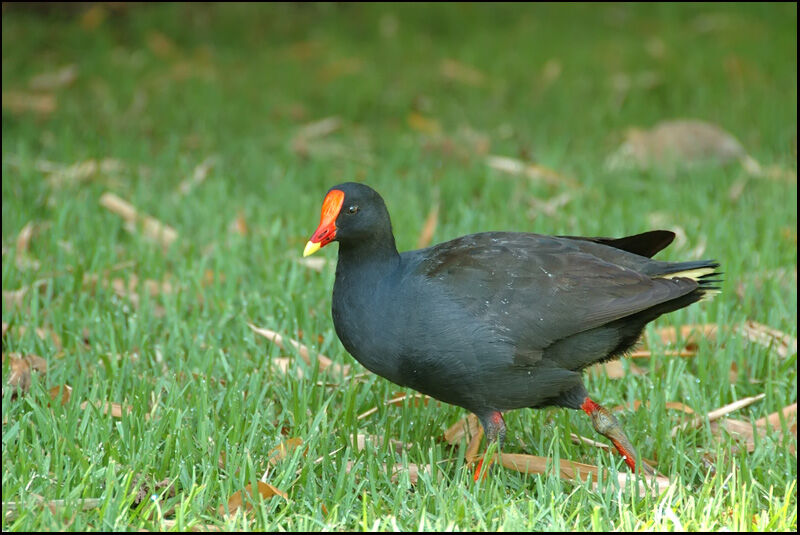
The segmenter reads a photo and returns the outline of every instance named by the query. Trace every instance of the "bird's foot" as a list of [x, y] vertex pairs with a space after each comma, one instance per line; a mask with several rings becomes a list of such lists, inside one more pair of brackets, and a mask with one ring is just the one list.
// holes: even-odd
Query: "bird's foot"
[[638, 464], [644, 473], [651, 475], [655, 475], [655, 470], [646, 463], [641, 460], [632, 444], [625, 434], [617, 419], [605, 408], [586, 397], [581, 407], [592, 419], [593, 425], [596, 431], [605, 436], [610, 440], [631, 470], [635, 472]]

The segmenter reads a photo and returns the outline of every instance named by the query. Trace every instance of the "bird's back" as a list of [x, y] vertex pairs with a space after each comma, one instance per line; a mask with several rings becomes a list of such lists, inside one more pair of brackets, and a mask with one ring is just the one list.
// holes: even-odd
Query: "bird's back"
[[[334, 291], [334, 318], [339, 335], [349, 352], [373, 372], [447, 402], [475, 410], [476, 405], [503, 409], [543, 405], [576, 382], [576, 375], [584, 366], [622, 352], [633, 344], [646, 323], [655, 317], [647, 313], [698, 291], [702, 284], [691, 278], [662, 278], [675, 264], [661, 262], [592, 240], [521, 233], [491, 232], [464, 236], [429, 248], [402, 253], [396, 265], [383, 270], [367, 269], [359, 289], [346, 297]], [[337, 299], [340, 310], [345, 305], [351, 312], [337, 315]], [[699, 296], [686, 299], [686, 305], [697, 300]]]

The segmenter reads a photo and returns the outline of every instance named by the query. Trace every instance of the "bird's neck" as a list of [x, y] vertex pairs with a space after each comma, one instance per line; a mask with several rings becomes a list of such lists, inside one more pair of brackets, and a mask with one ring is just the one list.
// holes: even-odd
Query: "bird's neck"
[[337, 268], [337, 274], [341, 271], [356, 273], [366, 270], [376, 274], [382, 270], [396, 266], [400, 259], [392, 232], [382, 235], [372, 236], [368, 239], [356, 240], [339, 244], [339, 248]]

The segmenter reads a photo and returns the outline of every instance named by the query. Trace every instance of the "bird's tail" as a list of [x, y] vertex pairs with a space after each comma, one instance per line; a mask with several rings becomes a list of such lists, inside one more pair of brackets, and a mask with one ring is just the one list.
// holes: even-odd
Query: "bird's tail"
[[667, 263], [663, 264], [663, 268], [659, 270], [659, 273], [652, 275], [656, 278], [688, 278], [697, 282], [699, 286], [696, 292], [701, 294], [700, 299], [707, 299], [711, 298], [720, 292], [720, 286], [723, 273], [718, 271], [720, 264], [713, 260], [702, 260], [698, 261]]

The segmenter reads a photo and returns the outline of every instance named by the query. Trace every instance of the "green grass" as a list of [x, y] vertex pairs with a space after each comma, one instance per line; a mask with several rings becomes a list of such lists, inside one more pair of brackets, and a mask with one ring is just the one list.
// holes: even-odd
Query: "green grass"
[[[606, 171], [602, 164], [632, 124], [647, 127], [662, 119], [692, 117], [715, 123], [735, 134], [761, 164], [796, 170], [797, 16], [796, 5], [169, 5], [111, 10], [95, 29], [83, 27], [80, 12], [38, 11], [3, 5], [2, 242], [3, 322], [11, 324], [2, 351], [41, 355], [50, 367], [19, 400], [3, 392], [3, 530], [162, 530], [172, 518], [182, 530], [195, 524], [266, 530], [376, 529], [530, 530], [689, 529], [797, 530], [796, 439], [789, 434], [758, 439], [754, 453], [732, 452], [733, 438], [713, 436], [709, 425], [668, 438], [679, 413], [662, 410], [667, 401], [682, 401], [701, 413], [765, 391], [766, 399], [732, 415], [751, 422], [797, 401], [796, 353], [780, 360], [775, 352], [725, 331], [689, 359], [661, 356], [644, 362], [647, 374], [615, 380], [587, 376], [588, 391], [606, 406], [649, 399], [652, 409], [620, 413], [624, 426], [642, 454], [677, 483], [665, 496], [639, 496], [608, 482], [598, 487], [501, 470], [476, 486], [460, 449], [445, 444], [442, 432], [466, 413], [447, 405], [385, 407], [397, 387], [375, 376], [335, 383], [299, 358], [252, 334], [247, 321], [302, 339], [337, 362], [358, 366], [336, 339], [329, 313], [336, 245], [317, 253], [330, 261], [320, 274], [297, 263], [303, 246], [318, 223], [320, 203], [329, 186], [354, 178], [378, 188], [387, 201], [400, 250], [413, 248], [437, 191], [441, 205], [435, 242], [489, 229], [620, 236], [660, 226], [681, 226], [688, 239], [661, 253], [663, 259], [690, 259], [697, 247], [722, 263], [726, 278], [721, 296], [657, 320], [655, 327], [693, 323], [737, 325], [748, 318], [797, 336], [797, 180], [750, 179], [735, 201], [727, 193], [745, 175], [738, 165], [698, 167], [684, 172]], [[570, 459], [625, 471], [617, 456], [570, 442], [569, 432], [596, 438], [585, 415], [563, 409], [509, 413], [507, 451]], [[304, 446], [270, 470], [268, 481], [289, 495], [260, 502], [250, 516], [221, 517], [216, 508], [265, 472], [271, 450], [289, 437], [302, 437]], [[57, 107], [49, 116], [6, 108], [7, 91], [28, 92], [29, 77], [75, 63], [79, 71], [74, 85], [54, 91]], [[492, 170], [469, 143], [471, 132], [486, 137], [492, 154], [528, 158], [577, 180], [582, 187], [552, 186]], [[179, 231], [179, 239], [165, 252], [98, 204], [108, 190]], [[122, 168], [54, 186], [40, 168], [41, 160], [67, 165], [106, 158], [121, 161]], [[298, 155], [290, 141], [301, 125], [330, 116], [341, 117], [342, 128], [317, 142], [334, 151]], [[91, 277], [169, 281], [174, 291], [153, 296], [139, 286], [139, 307], [107, 285], [83, 283]], [[135, 478], [174, 482], [177, 494], [134, 509]], [[610, 83], [613, 74], [655, 72], [661, 83], [619, 95]], [[477, 87], [442, 77], [440, 65], [450, 58], [480, 70], [484, 80]], [[412, 463], [434, 467], [412, 489], [404, 475], [394, 483], [381, 464]], [[218, 158], [207, 179], [185, 196], [177, 193], [179, 183], [212, 154]], [[359, 453], [351, 444], [356, 432], [414, 444], [402, 453], [376, 444]], [[555, 215], [530, 214], [530, 197], [545, 199], [565, 192], [573, 196]], [[132, 407], [119, 419], [80, 405], [83, 400], [119, 402]], [[442, 135], [427, 135], [408, 126], [412, 112], [438, 122]], [[47, 390], [66, 383], [74, 389], [68, 405], [51, 402]], [[31, 221], [35, 230], [24, 259], [16, 250], [17, 235]], [[270, 359], [290, 356], [292, 373], [271, 371]], [[63, 347], [35, 336], [34, 326], [55, 331]], [[561, 65], [560, 75], [548, 85], [541, 74], [547, 63]], [[41, 282], [15, 305], [5, 293]], [[55, 511], [37, 504], [38, 498], [67, 500], [67, 507]], [[249, 225], [245, 236], [227, 230], [239, 213]], [[81, 512], [77, 501], [93, 498], [100, 503]], [[378, 413], [359, 421], [357, 415], [377, 405]], [[740, 373], [733, 383], [727, 377], [734, 362]], [[23, 504], [12, 516], [6, 503]], [[159, 33], [173, 46], [158, 46]]]

